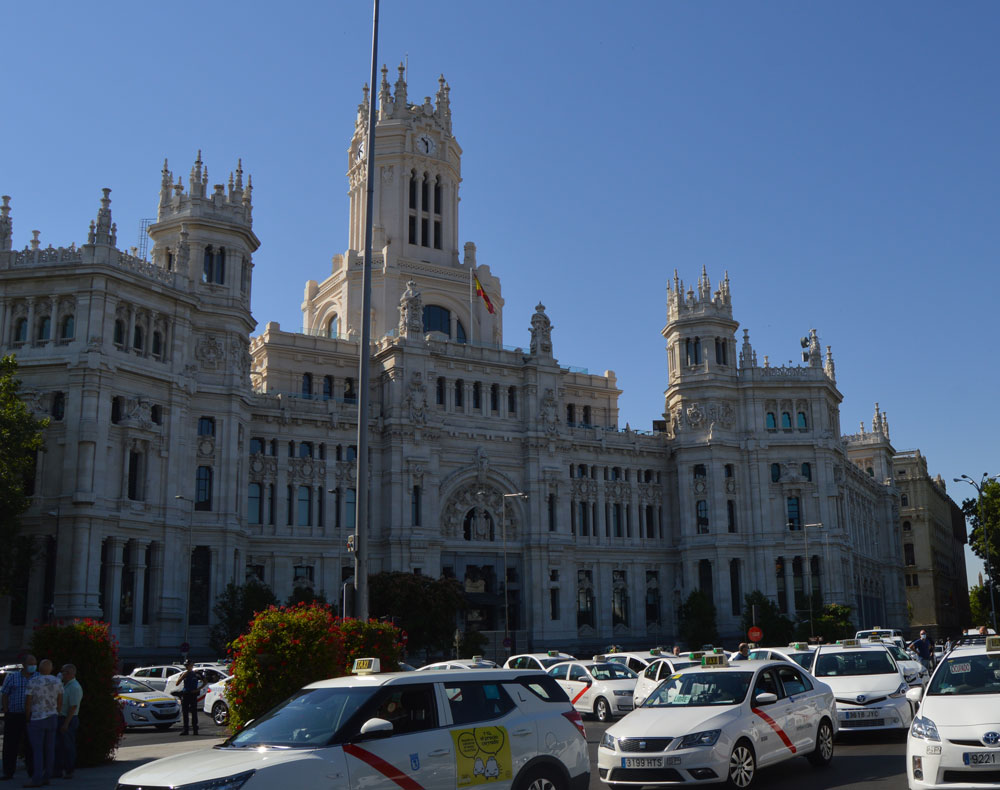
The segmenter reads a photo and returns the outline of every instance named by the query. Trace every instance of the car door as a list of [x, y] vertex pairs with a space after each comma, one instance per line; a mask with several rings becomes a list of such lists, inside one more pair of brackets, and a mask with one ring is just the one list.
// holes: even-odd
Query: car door
[[[755, 681], [751, 701], [751, 728], [758, 738], [757, 753], [758, 765], [764, 765], [778, 761], [799, 751], [785, 729], [788, 724], [790, 703], [783, 695], [783, 690], [772, 666], [761, 670]], [[766, 705], [755, 704], [757, 695], [765, 692], [774, 693], [778, 698], [775, 703]]]
[[776, 666], [775, 671], [784, 693], [785, 698], [788, 702], [787, 725], [785, 729], [799, 753], [806, 753], [813, 748], [820, 718], [818, 700], [812, 683], [798, 668], [790, 666]]
[[159, 691], [164, 691], [165, 681], [163, 674], [163, 667], [153, 667], [148, 670], [148, 674], [145, 679], [148, 684]]
[[442, 790], [456, 787], [456, 769], [455, 748], [449, 731], [442, 723], [437, 691], [433, 683], [389, 685], [383, 688], [367, 706], [366, 714], [359, 717], [359, 726], [371, 718], [385, 719], [394, 725], [392, 733], [386, 736], [368, 738], [357, 734], [343, 745], [351, 790], [383, 790], [399, 785], [408, 788], [407, 778], [426, 790]]
[[535, 722], [522, 715], [511, 697], [499, 681], [445, 681], [441, 683], [447, 708], [448, 730], [455, 748], [456, 788], [462, 788], [485, 783], [498, 790], [509, 790], [514, 778], [530, 759], [536, 756], [538, 736]]
[[569, 670], [565, 688], [574, 707], [581, 713], [590, 713], [593, 709], [594, 697], [592, 680], [582, 665], [578, 664], [571, 664]]

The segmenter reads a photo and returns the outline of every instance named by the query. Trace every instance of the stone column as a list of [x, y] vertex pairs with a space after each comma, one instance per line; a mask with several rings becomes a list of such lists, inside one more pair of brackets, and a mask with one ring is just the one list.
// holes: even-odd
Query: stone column
[[148, 543], [133, 540], [130, 544], [130, 557], [129, 570], [133, 576], [133, 606], [132, 629], [132, 647], [140, 647], [144, 645], [144, 631], [142, 618], [144, 603], [144, 584], [147, 571], [145, 558]]
[[106, 540], [105, 582], [104, 589], [104, 618], [110, 625], [110, 630], [115, 636], [120, 638], [119, 611], [119, 606], [121, 591], [121, 571], [123, 566], [122, 555], [124, 544], [124, 539], [116, 536], [108, 536]]

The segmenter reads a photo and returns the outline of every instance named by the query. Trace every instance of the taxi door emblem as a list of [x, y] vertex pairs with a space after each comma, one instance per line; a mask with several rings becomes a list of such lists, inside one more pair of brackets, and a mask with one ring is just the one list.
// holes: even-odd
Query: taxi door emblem
[[416, 753], [410, 754], [410, 761], [411, 769], [415, 771], [420, 769], [419, 755]]
[[982, 740], [983, 744], [989, 746], [994, 746], [1000, 743], [1000, 733], [991, 731], [984, 734]]

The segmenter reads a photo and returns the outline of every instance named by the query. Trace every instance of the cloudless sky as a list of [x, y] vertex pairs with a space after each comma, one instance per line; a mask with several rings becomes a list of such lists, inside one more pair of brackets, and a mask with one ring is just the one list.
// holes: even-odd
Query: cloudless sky
[[[798, 364], [798, 339], [814, 327], [834, 351], [845, 433], [871, 420], [876, 400], [887, 413], [896, 449], [920, 449], [958, 502], [975, 492], [951, 478], [998, 472], [997, 328], [1000, 126], [997, 91], [1000, 4], [990, 1], [775, 2], [383, 0], [379, 59], [392, 67], [407, 58], [410, 101], [434, 94], [441, 72], [450, 85], [455, 135], [464, 149], [459, 242], [476, 241], [479, 261], [503, 281], [506, 344], [526, 346], [533, 305], [542, 300], [553, 322], [555, 353], [561, 364], [616, 371], [622, 390], [620, 424], [647, 429], [663, 412], [665, 289], [674, 269], [691, 285], [705, 265], [714, 284], [729, 270], [735, 314], [763, 361]], [[15, 247], [24, 247], [39, 228], [43, 246], [84, 242], [103, 187], [111, 187], [120, 247], [137, 244], [140, 218], [155, 217], [162, 160], [185, 179], [199, 147], [214, 182], [224, 182], [239, 156], [253, 177], [255, 229], [263, 244], [255, 257], [254, 316], [297, 331], [305, 280], [322, 280], [347, 242], [347, 147], [370, 66], [371, 0], [303, 3], [75, 2], [5, 3], [0, 144], [0, 193], [12, 195]]]

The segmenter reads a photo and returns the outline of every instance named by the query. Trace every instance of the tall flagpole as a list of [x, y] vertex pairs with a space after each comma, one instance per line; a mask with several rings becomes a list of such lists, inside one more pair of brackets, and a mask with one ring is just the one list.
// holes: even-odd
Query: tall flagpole
[[470, 332], [469, 336], [470, 344], [474, 345], [474, 296], [473, 273], [473, 266], [470, 261], [469, 291], [470, 315]]
[[357, 424], [356, 511], [355, 538], [355, 614], [358, 620], [367, 621], [369, 616], [368, 595], [368, 528], [369, 512], [368, 445], [369, 375], [371, 332], [371, 286], [373, 251], [373, 217], [375, 172], [374, 168], [375, 154], [376, 91], [379, 0], [373, 0], [373, 20], [372, 49], [368, 128], [366, 150], [367, 156], [366, 215], [362, 310], [362, 325], [359, 366], [360, 391], [358, 401]]

